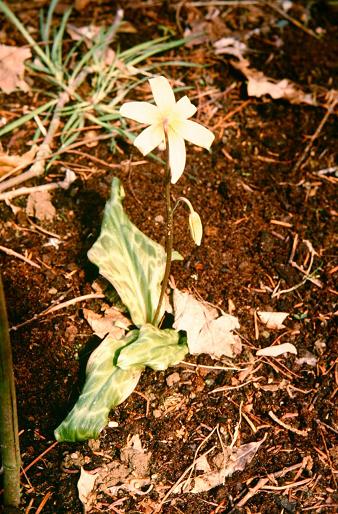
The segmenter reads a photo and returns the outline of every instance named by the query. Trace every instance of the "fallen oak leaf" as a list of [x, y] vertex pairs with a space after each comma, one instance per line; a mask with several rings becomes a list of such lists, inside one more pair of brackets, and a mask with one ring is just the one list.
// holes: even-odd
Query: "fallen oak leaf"
[[25, 68], [24, 61], [31, 57], [31, 52], [29, 48], [23, 47], [9, 46], [0, 44], [0, 89], [6, 94], [10, 94], [18, 88], [26, 92], [30, 90], [29, 86], [23, 79]]
[[271, 346], [258, 350], [256, 353], [257, 356], [264, 356], [277, 357], [286, 353], [291, 353], [297, 355], [297, 350], [295, 346], [293, 344], [289, 343], [283, 343], [283, 344]]
[[196, 345], [192, 345], [189, 349], [190, 353], [196, 354], [203, 353], [207, 353], [213, 358], [218, 359], [224, 356], [231, 358], [241, 353], [242, 347], [240, 337], [232, 332], [240, 328], [240, 327], [237, 317], [226, 314], [223, 315], [207, 324], [203, 327], [196, 342]]
[[222, 356], [233, 357], [241, 352], [242, 347], [239, 336], [232, 332], [240, 328], [237, 317], [224, 313], [218, 317], [218, 310], [204, 302], [199, 301], [190, 294], [174, 289], [173, 296], [175, 318], [173, 326], [176, 330], [184, 330], [187, 334], [187, 342], [190, 354], [198, 354], [205, 353], [216, 359]]

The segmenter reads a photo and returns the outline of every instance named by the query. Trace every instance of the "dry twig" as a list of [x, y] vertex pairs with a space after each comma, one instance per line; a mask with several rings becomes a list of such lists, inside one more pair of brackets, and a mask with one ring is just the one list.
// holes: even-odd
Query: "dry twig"
[[270, 410], [268, 413], [271, 418], [277, 423], [284, 428], [298, 435], [306, 437], [308, 436], [308, 430], [300, 430], [289, 425], [285, 423], [281, 420]]
[[41, 267], [36, 263], [30, 259], [9, 248], [0, 245], [0, 250], [10, 256], [12, 256], [21, 260], [34, 267], [38, 269], [41, 269]]
[[298, 159], [293, 169], [294, 172], [298, 170], [302, 165], [304, 165], [307, 159], [314, 142], [318, 137], [329, 117], [333, 112], [338, 102], [338, 95], [337, 91], [332, 91], [328, 93], [330, 99], [329, 104], [326, 112], [320, 123], [301, 155]]

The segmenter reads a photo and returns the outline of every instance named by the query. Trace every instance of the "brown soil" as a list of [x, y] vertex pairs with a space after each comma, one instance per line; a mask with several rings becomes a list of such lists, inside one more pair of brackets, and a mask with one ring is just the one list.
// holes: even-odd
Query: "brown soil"
[[[116, 459], [129, 434], [140, 434], [144, 447], [151, 452], [151, 475], [156, 475], [154, 490], [141, 497], [122, 492], [118, 497], [100, 497], [96, 512], [152, 513], [159, 500], [159, 484], [167, 492], [192, 462], [198, 445], [218, 423], [230, 442], [239, 420], [240, 404], [251, 425], [243, 417], [236, 445], [267, 438], [250, 465], [205, 494], [172, 495], [162, 508], [162, 513], [260, 513], [333, 512], [338, 505], [334, 469], [338, 462], [334, 409], [337, 381], [334, 314], [337, 309], [335, 245], [336, 191], [337, 180], [333, 173], [318, 172], [335, 166], [337, 115], [331, 115], [320, 132], [304, 165], [294, 172], [294, 166], [326, 113], [325, 108], [297, 105], [281, 100], [247, 98], [244, 79], [230, 64], [231, 57], [214, 55], [210, 41], [190, 48], [183, 47], [171, 52], [171, 58], [209, 65], [205, 69], [176, 67], [163, 70], [168, 77], [193, 87], [189, 95], [199, 104], [198, 119], [217, 134], [211, 155], [189, 145], [186, 173], [173, 188], [173, 198], [185, 194], [200, 214], [204, 225], [203, 245], [197, 248], [189, 241], [184, 210], [177, 212], [174, 247], [186, 257], [183, 263], [175, 263], [171, 272], [179, 289], [188, 289], [227, 311], [233, 301], [245, 350], [233, 364], [240, 369], [252, 364], [250, 375], [204, 367], [223, 365], [205, 355], [187, 360], [202, 367], [181, 366], [162, 372], [145, 371], [135, 393], [110, 415], [119, 426], [102, 431], [98, 451], [90, 444], [53, 444], [53, 431], [76, 400], [83, 382], [83, 361], [96, 343], [82, 313], [83, 306], [99, 311], [101, 299], [76, 304], [11, 331], [17, 390], [22, 461], [24, 469], [44, 452], [48, 451], [22, 475], [22, 512], [34, 512], [45, 498], [43, 514], [77, 514], [82, 512], [76, 489], [80, 469], [64, 467], [65, 456], [77, 452], [87, 458], [86, 470], [102, 465], [105, 453]], [[86, 155], [63, 154], [63, 163], [55, 164], [44, 178], [28, 186], [63, 178], [62, 165], [76, 170], [78, 178], [69, 190], [52, 193], [57, 215], [51, 223], [32, 220], [61, 239], [59, 249], [50, 245], [50, 237], [31, 224], [25, 213], [25, 196], [12, 202], [23, 209], [16, 214], [3, 201], [0, 205], [1, 244], [31, 258], [40, 265], [40, 270], [0, 252], [0, 267], [5, 287], [10, 324], [14, 327], [32, 318], [56, 301], [68, 300], [92, 292], [91, 284], [98, 274], [85, 255], [99, 234], [103, 210], [114, 174], [122, 180], [126, 191], [125, 207], [133, 222], [154, 239], [162, 241], [163, 225], [153, 219], [163, 212], [161, 167], [149, 159], [143, 164], [129, 167], [128, 163], [142, 160], [137, 151], [121, 139], [118, 152], [112, 154], [105, 140], [94, 148], [80, 147]], [[322, 2], [308, 7], [295, 2], [289, 14], [311, 30], [322, 27], [320, 38], [313, 37], [266, 6], [219, 7], [218, 24], [209, 22], [212, 39], [233, 34], [240, 36], [262, 27], [248, 39], [250, 65], [277, 79], [288, 78], [305, 88], [337, 89], [337, 32], [334, 23], [337, 12]], [[126, 2], [125, 18], [136, 26], [137, 34], [120, 36], [122, 46], [158, 36], [162, 24], [177, 33], [213, 10], [177, 2]], [[293, 342], [301, 358], [309, 352], [317, 358], [317, 365], [296, 364], [294, 354], [276, 358], [255, 358], [256, 349], [270, 345], [279, 337], [278, 342]], [[309, 281], [289, 292], [272, 298], [273, 288], [288, 289], [302, 282], [304, 275], [288, 262], [295, 237], [299, 237], [293, 261], [308, 266], [308, 240], [316, 251], [313, 267], [322, 286]], [[73, 24], [108, 23], [114, 15], [111, 2], [92, 2], [86, 10], [73, 14]], [[284, 331], [269, 331], [261, 325], [255, 337], [254, 313], [257, 309], [290, 312]], [[307, 468], [270, 481], [241, 507], [237, 504], [259, 480], [302, 461], [307, 456]], [[2, 139], [3, 148], [13, 153], [24, 153], [34, 129], [29, 125]], [[41, 0], [24, 7], [18, 1], [11, 6], [25, 24], [37, 24]], [[36, 98], [20, 93], [2, 97], [2, 111], [18, 111]], [[3, 18], [2, 43], [25, 44], [21, 36]], [[176, 406], [158, 418], [153, 415], [169, 397], [180, 398]], [[308, 433], [306, 437], [285, 428], [270, 417], [269, 410], [289, 426]], [[181, 380], [169, 388], [165, 377], [177, 370]], [[208, 394], [219, 385], [239, 387], [220, 393]], [[91, 155], [107, 162], [106, 166], [93, 162]], [[203, 451], [218, 441], [211, 439]], [[124, 500], [109, 509], [119, 497]], [[108, 164], [118, 165], [113, 171]]]

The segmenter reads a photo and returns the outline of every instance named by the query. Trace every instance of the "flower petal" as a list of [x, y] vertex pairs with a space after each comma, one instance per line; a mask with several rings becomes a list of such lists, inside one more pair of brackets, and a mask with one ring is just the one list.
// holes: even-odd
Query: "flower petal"
[[179, 127], [179, 135], [183, 137], [186, 140], [196, 145], [204, 148], [209, 149], [213, 141], [215, 136], [210, 130], [195, 122], [189, 120], [185, 120]]
[[176, 107], [179, 113], [182, 117], [186, 119], [189, 118], [195, 114], [197, 110], [196, 106], [192, 104], [187, 96], [184, 96], [177, 102]]
[[171, 172], [171, 183], [175, 184], [183, 173], [185, 167], [186, 159], [186, 153], [184, 140], [182, 136], [174, 131], [169, 127], [168, 133], [169, 151], [169, 161]]
[[156, 122], [159, 118], [160, 114], [158, 108], [154, 105], [147, 102], [138, 102], [128, 102], [122, 105], [120, 109], [120, 113], [121, 115], [134, 120], [138, 122], [143, 123], [150, 125]]
[[174, 93], [172, 89], [168, 80], [164, 76], [159, 76], [148, 80], [149, 81], [154, 99], [156, 104], [162, 113], [166, 113], [176, 106]]
[[160, 145], [164, 138], [164, 134], [163, 130], [160, 125], [152, 125], [145, 129], [138, 135], [134, 141], [134, 145], [138, 148], [143, 155], [147, 155], [149, 153], [155, 148]]

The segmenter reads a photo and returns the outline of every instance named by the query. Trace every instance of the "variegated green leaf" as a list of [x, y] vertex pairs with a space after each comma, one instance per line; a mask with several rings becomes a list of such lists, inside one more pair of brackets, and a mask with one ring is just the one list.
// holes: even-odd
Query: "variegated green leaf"
[[138, 338], [120, 351], [117, 360], [117, 365], [121, 368], [126, 370], [133, 368], [142, 369], [146, 366], [150, 367], [155, 370], [164, 370], [171, 366], [176, 364], [183, 360], [185, 356], [188, 352], [188, 348], [185, 342], [179, 342], [179, 333], [172, 329], [161, 330], [153, 325], [148, 324], [141, 327]]
[[165, 252], [162, 246], [143, 234], [129, 219], [123, 209], [122, 202], [124, 195], [123, 187], [118, 179], [114, 178], [112, 184], [110, 200], [106, 204], [100, 236], [88, 253], [88, 258], [99, 267], [100, 272], [116, 289], [122, 301], [126, 306], [135, 325], [140, 326], [152, 321], [156, 310], [160, 294], [161, 283], [163, 279], [165, 266]]
[[138, 336], [138, 330], [134, 330], [122, 339], [118, 340], [108, 337], [99, 345], [89, 358], [86, 371], [86, 381], [81, 395], [72, 410], [55, 431], [55, 436], [58, 441], [68, 441], [75, 442], [97, 437], [107, 423], [109, 412], [111, 408], [120, 404], [130, 395], [136, 386], [143, 368], [135, 368], [124, 370], [115, 365], [116, 357], [118, 350], [134, 341]]

